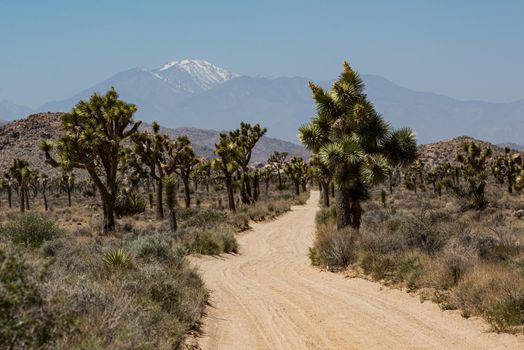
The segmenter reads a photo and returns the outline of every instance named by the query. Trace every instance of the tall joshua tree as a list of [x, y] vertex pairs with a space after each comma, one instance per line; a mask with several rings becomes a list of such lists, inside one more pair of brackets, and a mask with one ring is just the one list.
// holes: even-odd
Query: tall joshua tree
[[10, 177], [14, 179], [18, 185], [19, 199], [19, 203], [20, 211], [23, 212], [27, 209], [29, 209], [28, 192], [28, 188], [32, 173], [30, 166], [28, 161], [16, 158], [15, 157], [11, 166], [8, 171]]
[[393, 130], [380, 114], [375, 111], [373, 106], [364, 93], [364, 84], [358, 73], [352, 69], [348, 63], [344, 62], [342, 73], [329, 92], [311, 82], [310, 86], [317, 109], [317, 113], [311, 122], [300, 127], [299, 136], [302, 142], [318, 156], [320, 160], [332, 173], [335, 186], [335, 197], [338, 229], [349, 226], [356, 229], [360, 227], [362, 211], [361, 202], [369, 198], [369, 190], [371, 186], [384, 180], [391, 165], [411, 163], [416, 157], [416, 141], [414, 133], [408, 128]]
[[216, 149], [214, 154], [218, 157], [212, 160], [212, 168], [219, 171], [222, 173], [226, 187], [228, 198], [229, 209], [234, 212], [236, 209], [234, 195], [234, 177], [239, 168], [238, 163], [238, 154], [239, 150], [235, 141], [226, 133], [221, 133], [219, 137], [218, 143], [215, 144]]
[[268, 158], [267, 164], [277, 173], [278, 181], [278, 188], [281, 192], [283, 188], [282, 178], [281, 174], [284, 170], [285, 165], [288, 154], [287, 152], [282, 152], [274, 151]]
[[300, 186], [307, 174], [307, 165], [302, 158], [293, 156], [289, 162], [285, 164], [285, 171], [286, 175], [290, 178], [294, 185], [295, 195], [299, 196], [300, 192]]
[[164, 178], [166, 175], [165, 169], [166, 165], [166, 154], [169, 150], [172, 143], [168, 136], [160, 133], [160, 127], [158, 123], [152, 122], [152, 132], [146, 131], [136, 133], [133, 137], [133, 153], [130, 158], [135, 170], [139, 170], [143, 168], [139, 165], [145, 165], [148, 175], [155, 181], [156, 199], [156, 218], [160, 220], [164, 218], [163, 201], [163, 194]]
[[179, 136], [172, 144], [172, 146], [168, 154], [169, 159], [168, 168], [170, 173], [174, 172], [179, 176], [182, 181], [184, 189], [185, 207], [188, 208], [191, 206], [191, 198], [190, 181], [191, 175], [196, 165], [199, 163], [196, 157], [190, 141], [187, 136]]
[[506, 181], [508, 192], [513, 194], [514, 185], [517, 177], [523, 164], [523, 160], [521, 154], [517, 153], [511, 153], [510, 147], [505, 147], [504, 154], [498, 156], [492, 161], [491, 166], [492, 172], [494, 176], [500, 184], [504, 184]]
[[[133, 122], [133, 114], [138, 110], [136, 106], [120, 100], [117, 91], [113, 88], [104, 95], [93, 94], [88, 101], [81, 101], [68, 113], [62, 115], [62, 133], [56, 145], [46, 141], [42, 143], [41, 148], [45, 153], [47, 162], [55, 167], [62, 167], [68, 171], [74, 168], [85, 169], [97, 187], [101, 196], [103, 208], [103, 232], [107, 233], [115, 229], [115, 202], [118, 190], [117, 185], [117, 175], [122, 172], [120, 160], [126, 143], [136, 132], [141, 122]], [[59, 160], [55, 160], [51, 154], [52, 146], [56, 146]]]
[[249, 162], [250, 164], [253, 149], [262, 136], [267, 132], [267, 128], [263, 128], [258, 124], [252, 125], [241, 121], [240, 128], [230, 132], [230, 138], [236, 142], [238, 149], [238, 163], [240, 167], [242, 180], [241, 193], [242, 200], [244, 204], [250, 204], [253, 199], [253, 195], [250, 183], [249, 170]]

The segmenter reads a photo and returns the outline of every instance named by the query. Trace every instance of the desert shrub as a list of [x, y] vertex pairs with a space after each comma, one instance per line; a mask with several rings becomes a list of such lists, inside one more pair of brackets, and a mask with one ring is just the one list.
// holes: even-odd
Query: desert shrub
[[41, 254], [45, 257], [51, 257], [56, 256], [59, 250], [63, 248], [64, 244], [63, 240], [61, 239], [55, 239], [48, 241], [44, 241], [40, 248], [40, 250]]
[[185, 208], [177, 210], [177, 214], [179, 218], [183, 221], [185, 227], [196, 227], [206, 229], [214, 227], [227, 220], [227, 214], [224, 212], [219, 210], [203, 208]]
[[137, 257], [146, 260], [146, 261], [155, 260], [162, 262], [166, 262], [175, 259], [182, 259], [183, 255], [182, 251], [176, 247], [173, 248], [173, 242], [167, 235], [159, 233], [153, 233], [155, 234], [139, 237], [132, 241], [130, 247], [130, 251]]
[[489, 264], [479, 264], [467, 274], [464, 277], [452, 291], [452, 301], [456, 307], [461, 308], [465, 316], [474, 315], [483, 315], [497, 331], [502, 331], [510, 330], [514, 326], [524, 326], [524, 276], [520, 273], [499, 265]]
[[238, 212], [231, 215], [228, 220], [228, 224], [232, 226], [235, 231], [240, 232], [248, 230], [250, 228], [249, 223], [250, 219], [248, 215], [242, 212]]
[[299, 196], [295, 196], [293, 202], [293, 204], [298, 205], [305, 205], [310, 195], [309, 191], [305, 191], [307, 192], [302, 192]]
[[334, 224], [336, 221], [336, 209], [333, 205], [332, 207], [320, 209], [317, 213], [315, 219], [317, 225], [323, 225]]
[[447, 290], [457, 285], [468, 272], [472, 270], [477, 262], [477, 256], [475, 252], [468, 248], [462, 246], [456, 242], [447, 245], [441, 254], [437, 255], [427, 256], [423, 259], [424, 272], [420, 282], [423, 287], [431, 287], [443, 290]]
[[146, 207], [146, 202], [140, 193], [134, 191], [129, 192], [119, 192], [116, 199], [114, 208], [116, 216], [119, 217], [130, 216], [144, 212]]
[[33, 212], [27, 212], [19, 215], [14, 222], [10, 222], [1, 229], [1, 233], [11, 239], [13, 243], [33, 247], [38, 247], [45, 241], [54, 239], [61, 236], [65, 233], [60, 229], [50, 220], [41, 214]]
[[367, 231], [362, 233], [360, 241], [360, 246], [363, 250], [371, 252], [378, 254], [386, 254], [392, 252], [400, 252], [408, 250], [408, 244], [407, 240], [405, 236], [394, 231], [388, 231], [386, 227], [381, 228], [376, 231]]
[[445, 245], [452, 234], [449, 225], [446, 224], [449, 218], [444, 212], [430, 211], [425, 211], [407, 218], [399, 229], [406, 236], [407, 242], [409, 247], [422, 249], [429, 254], [434, 254], [442, 250]]
[[355, 232], [349, 228], [344, 230], [327, 230], [317, 235], [314, 242], [313, 246], [310, 250], [309, 257], [314, 265], [325, 267], [330, 270], [338, 270], [346, 267], [355, 261], [356, 256], [355, 241]]
[[238, 253], [238, 244], [234, 235], [234, 234], [225, 228], [220, 227], [215, 229], [202, 231], [198, 230], [193, 230], [185, 232], [183, 236], [184, 243], [188, 248], [192, 252], [205, 255], [217, 255], [223, 253]]
[[70, 321], [65, 314], [61, 314], [53, 309], [43, 296], [39, 286], [43, 275], [24, 263], [21, 256], [9, 255], [0, 249], [0, 348], [9, 349], [43, 348], [51, 345], [69, 329], [67, 325]]

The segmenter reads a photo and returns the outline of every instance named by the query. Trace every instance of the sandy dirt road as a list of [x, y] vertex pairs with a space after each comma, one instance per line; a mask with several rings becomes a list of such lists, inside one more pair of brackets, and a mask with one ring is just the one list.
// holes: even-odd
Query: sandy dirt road
[[252, 225], [253, 229], [239, 237], [241, 255], [218, 257], [201, 257], [191, 259], [200, 269], [205, 281], [212, 292], [212, 304], [204, 321], [203, 335], [198, 342], [203, 349], [443, 349], [524, 349], [524, 339], [513, 335], [489, 333], [487, 325], [480, 320], [465, 320], [457, 312], [441, 311], [438, 306], [429, 302], [422, 303], [415, 297], [401, 291], [384, 288], [379, 284], [356, 278], [350, 279], [338, 274], [323, 272], [310, 266], [307, 255], [314, 233], [314, 218], [319, 197], [318, 192], [313, 192], [306, 206], [298, 206], [275, 221]]

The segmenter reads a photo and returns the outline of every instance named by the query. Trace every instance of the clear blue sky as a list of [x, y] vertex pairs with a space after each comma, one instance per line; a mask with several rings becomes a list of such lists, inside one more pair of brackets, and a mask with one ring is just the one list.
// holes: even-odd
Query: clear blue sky
[[342, 60], [347, 59], [361, 72], [381, 75], [401, 85], [415, 89], [440, 93], [463, 99], [479, 99], [491, 101], [509, 101], [524, 98], [524, 1], [441, 0], [395, 1], [284, 1], [243, 1], [67, 0], [0, 0], [0, 100], [5, 98], [34, 107], [44, 102], [67, 97], [122, 70], [134, 67], [152, 68], [170, 60], [184, 58], [201, 58], [242, 74], [281, 76], [303, 76], [315, 79], [332, 79], [339, 73]]

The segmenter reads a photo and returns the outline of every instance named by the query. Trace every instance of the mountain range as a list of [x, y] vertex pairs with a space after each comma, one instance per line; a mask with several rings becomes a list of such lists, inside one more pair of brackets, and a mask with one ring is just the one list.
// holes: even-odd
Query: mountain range
[[[122, 98], [138, 105], [137, 118], [149, 122], [156, 120], [162, 125], [172, 128], [183, 127], [223, 130], [237, 127], [241, 120], [260, 124], [269, 129], [269, 136], [297, 143], [296, 132], [298, 127], [309, 120], [316, 113], [308, 85], [310, 79], [301, 77], [259, 77], [243, 76], [205, 61], [185, 59], [180, 61], [173, 61], [151, 70], [136, 68], [120, 72], [100, 83], [86, 89], [67, 99], [47, 103], [36, 109], [40, 111], [68, 111], [78, 100], [87, 98], [94, 92], [104, 92], [112, 86], [116, 87]], [[524, 100], [508, 103], [495, 103], [480, 101], [463, 101], [435, 93], [417, 91], [400, 86], [382, 77], [374, 75], [363, 75], [367, 93], [376, 108], [394, 127], [409, 126], [416, 131], [419, 143], [427, 143], [463, 135], [467, 135], [497, 143], [524, 144]], [[25, 116], [28, 111], [23, 109], [13, 112], [13, 105], [6, 110], [0, 102], [0, 119], [13, 119]], [[329, 87], [332, 81], [319, 81], [320, 86]]]

